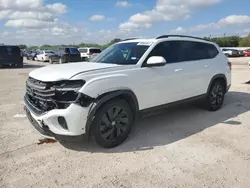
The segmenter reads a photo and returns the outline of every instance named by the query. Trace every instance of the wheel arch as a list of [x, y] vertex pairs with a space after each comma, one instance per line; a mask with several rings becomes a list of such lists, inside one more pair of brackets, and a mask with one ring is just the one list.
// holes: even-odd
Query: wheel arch
[[218, 74], [214, 76], [213, 76], [209, 84], [207, 91], [207, 94], [209, 92], [211, 88], [213, 83], [218, 80], [218, 81], [222, 81], [226, 90], [227, 86], [227, 80], [225, 75], [223, 74]]
[[91, 133], [91, 124], [95, 115], [95, 114], [99, 108], [109, 101], [117, 98], [124, 99], [130, 106], [133, 112], [134, 116], [134, 120], [136, 120], [138, 118], [139, 112], [139, 104], [136, 96], [133, 91], [132, 91], [128, 89], [121, 89], [123, 90], [119, 90], [107, 92], [100, 95], [95, 99], [96, 102], [91, 105], [88, 116], [86, 126], [86, 133], [87, 137], [89, 137]]

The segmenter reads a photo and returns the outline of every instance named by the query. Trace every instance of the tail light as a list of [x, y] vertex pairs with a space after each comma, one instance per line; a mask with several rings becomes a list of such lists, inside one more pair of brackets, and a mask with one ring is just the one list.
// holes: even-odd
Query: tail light
[[232, 64], [233, 63], [229, 62], [227, 63], [230, 70], [232, 69]]

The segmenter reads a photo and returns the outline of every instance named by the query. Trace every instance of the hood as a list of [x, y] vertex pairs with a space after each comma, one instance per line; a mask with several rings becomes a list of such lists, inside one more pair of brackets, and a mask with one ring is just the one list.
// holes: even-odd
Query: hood
[[35, 79], [46, 82], [51, 81], [56, 81], [69, 79], [73, 77], [73, 76], [77, 74], [91, 71], [117, 67], [122, 65], [110, 64], [101, 63], [85, 62], [79, 62], [77, 63], [71, 63], [56, 65], [50, 65], [45, 67], [39, 68], [29, 73], [29, 76]]

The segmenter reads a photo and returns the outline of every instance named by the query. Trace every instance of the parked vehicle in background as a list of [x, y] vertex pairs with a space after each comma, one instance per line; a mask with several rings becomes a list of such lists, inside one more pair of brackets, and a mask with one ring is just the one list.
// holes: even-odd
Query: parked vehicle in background
[[38, 52], [34, 51], [28, 51], [30, 52], [26, 54], [26, 59], [29, 60], [33, 60], [33, 61], [37, 59], [37, 57], [36, 57]]
[[250, 56], [250, 49], [246, 49], [245, 51], [244, 49], [244, 55], [246, 56]]
[[161, 110], [173, 105], [189, 101], [198, 101], [203, 104], [208, 110], [213, 111], [219, 110], [223, 106], [224, 97], [231, 85], [231, 64], [226, 56], [222, 52], [217, 44], [196, 37], [176, 35], [166, 35], [151, 39], [138, 39], [121, 41], [110, 46], [97, 56], [90, 62], [49, 66], [37, 69], [29, 73], [26, 84], [26, 92], [24, 100], [27, 117], [36, 129], [45, 135], [54, 137], [63, 140], [82, 139], [84, 135], [93, 137], [97, 143], [103, 147], [109, 148], [114, 147], [122, 143], [128, 136], [132, 128], [133, 124], [138, 118], [153, 112], [157, 109]]
[[0, 65], [5, 65], [12, 66], [23, 67], [23, 58], [22, 53], [19, 47], [18, 46], [10, 45], [0, 45]]
[[54, 51], [48, 50], [42, 50], [38, 52], [36, 56], [36, 60], [39, 61], [45, 62], [50, 60], [50, 56], [55, 54]]
[[49, 61], [50, 63], [59, 62], [59, 64], [73, 62], [80, 62], [81, 60], [80, 52], [79, 52], [77, 48], [73, 47], [61, 47], [57, 49], [56, 49], [53, 54], [49, 56]]
[[224, 54], [228, 57], [239, 57], [240, 55], [239, 51], [235, 49], [227, 49], [223, 48], [222, 50]]
[[23, 57], [26, 57], [27, 59], [27, 55], [32, 52], [28, 50], [24, 50], [22, 51]]
[[78, 48], [79, 51], [81, 55], [82, 60], [85, 61], [89, 61], [93, 58], [101, 53], [101, 49], [92, 47], [85, 47], [83, 48]]
[[239, 52], [239, 56], [241, 57], [245, 56], [244, 51], [242, 50], [238, 50]]

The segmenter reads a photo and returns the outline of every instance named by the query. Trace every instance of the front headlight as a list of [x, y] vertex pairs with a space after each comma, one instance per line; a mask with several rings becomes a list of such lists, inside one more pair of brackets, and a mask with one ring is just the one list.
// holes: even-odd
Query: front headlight
[[56, 101], [63, 103], [73, 102], [77, 99], [78, 93], [78, 92], [82, 87], [85, 83], [85, 81], [81, 80], [69, 80], [65, 81], [60, 81], [55, 83], [52, 87], [55, 91], [55, 97]]
[[54, 84], [53, 88], [58, 91], [76, 91], [76, 92], [80, 90], [85, 83], [85, 81], [81, 80], [68, 80], [66, 81], [60, 81], [55, 83], [57, 84]]

